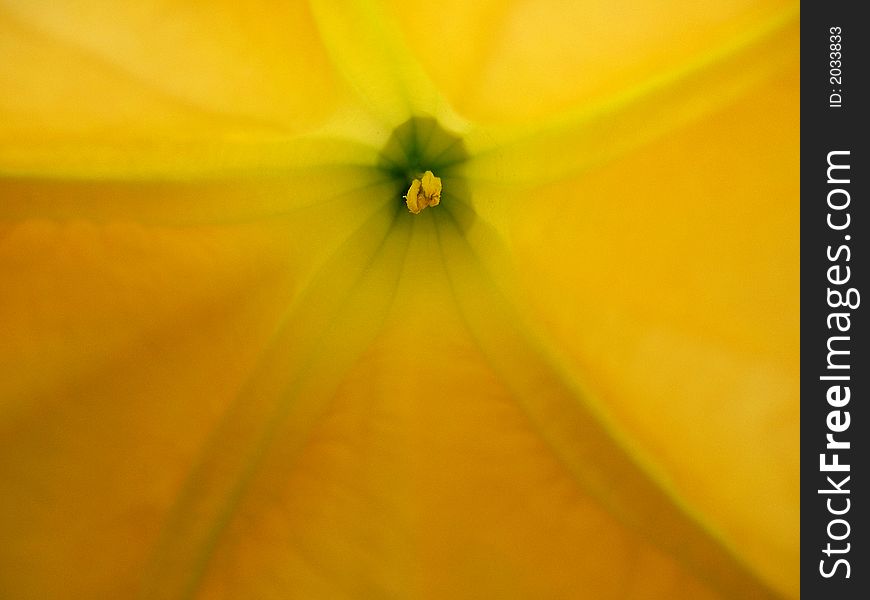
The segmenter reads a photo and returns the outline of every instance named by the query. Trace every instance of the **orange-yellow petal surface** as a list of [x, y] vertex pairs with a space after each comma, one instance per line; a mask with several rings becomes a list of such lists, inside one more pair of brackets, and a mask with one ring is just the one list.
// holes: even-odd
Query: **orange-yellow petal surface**
[[[144, 583], [147, 597], [235, 598], [240, 596], [473, 598], [482, 596], [573, 598], [579, 593], [599, 598], [648, 597], [771, 597], [763, 584], [713, 542], [662, 495], [652, 492], [644, 472], [637, 470], [588, 413], [582, 398], [566, 393], [564, 384], [533, 350], [516, 345], [522, 337], [498, 306], [489, 317], [472, 306], [493, 298], [491, 285], [470, 283], [466, 277], [480, 275], [473, 255], [449, 238], [456, 235], [448, 218], [403, 215], [399, 219], [421, 219], [403, 233], [395, 229], [373, 257], [367, 278], [345, 285], [334, 326], [311, 328], [323, 332], [319, 340], [309, 340], [304, 322], [258, 368], [257, 394], [245, 396], [231, 409], [174, 511]], [[315, 346], [299, 371], [288, 359], [297, 352], [291, 339]], [[360, 300], [372, 294], [367, 305], [378, 323], [347, 325], [359, 315]], [[407, 322], [407, 306], [433, 299], [415, 321]], [[653, 513], [659, 521], [638, 527], [637, 517]], [[386, 290], [393, 301], [389, 313], [382, 313]]]
[[183, 170], [184, 164], [206, 162], [216, 154], [226, 161], [253, 142], [278, 140], [319, 126], [347, 103], [347, 90], [333, 71], [307, 5], [300, 2], [206, 2], [108, 3], [83, 0], [43, 3], [9, 0], [0, 5], [0, 89], [0, 172], [55, 174], [67, 170], [100, 174], [111, 168], [123, 174], [143, 163], [156, 163], [165, 170]]
[[[0, 368], [1, 396], [0, 526], [4, 540], [0, 554], [0, 577], [4, 591], [18, 597], [130, 597], [139, 592], [174, 505], [182, 498], [213, 432], [240, 400], [250, 396], [266, 402], [285, 392], [282, 382], [309, 364], [309, 353], [347, 298], [346, 292], [375, 253], [391, 221], [382, 201], [360, 223], [334, 218], [322, 210], [296, 210], [291, 217], [239, 224], [180, 226], [142, 225], [127, 221], [98, 223], [75, 219], [59, 222], [35, 219], [5, 224], [0, 245], [0, 274], [5, 290], [0, 306]], [[272, 379], [251, 379], [273, 354], [277, 335], [279, 354], [294, 357], [285, 373], [267, 372]], [[391, 287], [377, 279], [368, 286], [390, 298]], [[242, 446], [241, 459], [257, 446]], [[354, 200], [368, 198], [362, 189]]]
[[591, 386], [604, 411], [665, 486], [687, 501], [723, 539], [779, 589], [791, 596], [797, 595], [798, 543], [798, 408], [799, 328], [798, 147], [797, 64], [713, 115], [571, 180], [516, 194], [516, 220], [507, 226], [519, 275], [534, 326], [572, 363], [576, 377]]
[[438, 4], [437, 24], [433, 24], [429, 3], [390, 0], [410, 44], [426, 71], [460, 114], [474, 121], [487, 123], [512, 122], [542, 118], [579, 106], [598, 104], [682, 63], [699, 58], [784, 10], [794, 10], [793, 0], [732, 0], [712, 3], [683, 0], [643, 3], [624, 0], [613, 2], [577, 2], [570, 0], [491, 0], [480, 2], [447, 1]]

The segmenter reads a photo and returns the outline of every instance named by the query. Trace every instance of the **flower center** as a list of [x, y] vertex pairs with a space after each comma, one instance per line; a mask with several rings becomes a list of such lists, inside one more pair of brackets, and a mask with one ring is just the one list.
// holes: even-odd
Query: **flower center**
[[442, 186], [440, 178], [435, 176], [432, 172], [427, 170], [419, 180], [415, 178], [412, 182], [407, 194], [405, 196], [406, 204], [411, 213], [418, 214], [427, 207], [432, 206], [437, 206], [440, 202]]
[[445, 208], [453, 210], [467, 201], [467, 187], [462, 171], [463, 164], [468, 157], [462, 138], [446, 130], [433, 118], [424, 115], [412, 118], [398, 126], [392, 133], [380, 154], [378, 166], [395, 184], [396, 202], [404, 202], [411, 214], [417, 215], [428, 207], [440, 205], [443, 199]]

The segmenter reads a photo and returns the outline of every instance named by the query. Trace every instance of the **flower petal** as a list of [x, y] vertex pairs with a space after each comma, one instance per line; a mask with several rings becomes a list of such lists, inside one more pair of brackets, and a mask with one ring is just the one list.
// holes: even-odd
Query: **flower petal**
[[[311, 3], [320, 31], [334, 64], [368, 109], [381, 120], [383, 127], [392, 128], [412, 117], [422, 115], [432, 116], [451, 129], [458, 130], [465, 124], [456, 117], [436, 86], [426, 76], [415, 59], [413, 49], [417, 43], [417, 39], [410, 39], [402, 34], [400, 23], [380, 3], [355, 0], [324, 1], [316, 0]], [[431, 8], [416, 15], [426, 30], [423, 34], [436, 40], [440, 34], [440, 19], [428, 18]]]
[[[682, 527], [688, 518], [656, 492], [594, 420], [564, 392], [563, 382], [525, 346], [499, 306], [485, 306], [493, 291], [476, 267], [447, 219], [428, 213], [413, 218], [411, 237], [393, 234], [384, 244], [409, 244], [401, 254], [384, 247], [386, 262], [374, 267], [371, 292], [384, 289], [376, 275], [396, 274], [392, 257], [406, 256], [386, 321], [354, 322], [371, 312], [356, 301], [342, 304], [346, 310], [318, 343], [331, 350], [319, 354], [289, 395], [247, 394], [222, 427], [206, 463], [170, 525], [145, 597], [174, 597], [197, 594], [204, 597], [263, 596], [322, 597], [575, 597], [578, 589], [598, 598], [715, 598], [721, 592], [761, 598], [770, 593], [721, 549], [700, 540], [707, 534]], [[259, 426], [254, 469], [244, 470], [243, 489], [236, 488], [240, 455], [251, 458], [248, 418], [273, 427], [265, 438]], [[295, 319], [302, 343], [321, 328], [318, 316], [311, 327]], [[297, 350], [283, 343], [275, 346], [278, 367]], [[276, 367], [263, 385], [298, 377]], [[215, 499], [230, 507], [214, 526], [212, 507]], [[658, 518], [640, 526], [631, 513], [653, 513]], [[363, 353], [359, 343], [385, 325]], [[274, 422], [273, 401], [258, 398], [280, 398], [279, 420]], [[615, 486], [601, 488], [598, 476]], [[328, 283], [347, 289], [348, 281]], [[482, 313], [468, 304], [482, 303]]]
[[71, 170], [100, 174], [108, 171], [123, 174], [154, 162], [173, 172], [177, 163], [197, 165], [203, 151], [208, 155], [238, 153], [258, 140], [286, 139], [288, 135], [316, 128], [347, 103], [347, 89], [335, 78], [305, 3], [239, 2], [178, 3], [170, 1], [145, 4], [109, 3], [84, 0], [44, 3], [9, 0], [0, 9], [0, 85], [15, 92], [0, 95], [0, 171], [37, 174]]
[[[798, 499], [799, 240], [798, 181], [798, 71], [796, 65], [717, 113], [588, 172], [583, 177], [520, 192], [504, 203], [514, 207], [498, 226], [509, 241], [519, 275], [513, 281], [527, 301], [525, 313], [593, 391], [605, 416], [671, 489], [775, 588], [790, 596], [797, 596], [799, 510]], [[477, 197], [476, 204], [497, 213], [497, 202], [510, 192], [500, 189], [500, 195]]]
[[318, 272], [299, 299], [289, 307], [282, 324], [233, 406], [228, 410], [190, 476], [167, 521], [144, 578], [143, 597], [150, 598], [191, 597], [214, 567], [214, 555], [223, 545], [229, 529], [245, 507], [250, 495], [264, 492], [251, 487], [259, 480], [264, 461], [274, 460], [276, 451], [286, 464], [292, 464], [296, 451], [305, 444], [314, 425], [330, 407], [331, 399], [345, 371], [378, 332], [392, 301], [405, 258], [409, 228], [395, 226], [396, 220], [406, 216], [392, 202], [363, 224]]
[[466, 169], [470, 179], [514, 185], [535, 185], [576, 175], [622, 155], [669, 132], [717, 111], [783, 71], [798, 65], [799, 47], [799, 25], [796, 10], [784, 10], [714, 47], [705, 55], [694, 56], [668, 70], [650, 74], [648, 78], [596, 104], [582, 104], [561, 114], [527, 124], [479, 127], [466, 133], [466, 141], [472, 158]]
[[[299, 212], [305, 213], [318, 207], [323, 215], [332, 209], [336, 219], [359, 219], [366, 211], [365, 198], [375, 189], [383, 191], [389, 178], [370, 165], [348, 163], [344, 165], [328, 163], [306, 165], [298, 158], [296, 168], [279, 167], [272, 169], [264, 164], [249, 170], [236, 171], [228, 169], [224, 172], [185, 178], [176, 173], [176, 177], [144, 180], [9, 177], [0, 179], [0, 191], [5, 201], [0, 207], [0, 220], [16, 221], [31, 218], [54, 219], [85, 219], [103, 223], [120, 220], [149, 224], [176, 225], [233, 223], [267, 219], [287, 219]], [[333, 161], [327, 152], [320, 160]], [[359, 152], [354, 154], [358, 159], [366, 154]]]
[[693, 61], [777, 14], [794, 8], [797, 3], [787, 0], [733, 0], [701, 3], [690, 0], [643, 2], [625, 0], [601, 2], [566, 0], [528, 0], [468, 2], [457, 0], [438, 3], [437, 7], [421, 1], [388, 0], [388, 5], [397, 16], [408, 47], [414, 51], [432, 79], [462, 116], [479, 123], [530, 121], [581, 105], [599, 105], [642, 84], [659, 74]]
[[284, 301], [293, 295], [295, 278], [279, 248], [287, 248], [282, 232], [263, 226], [164, 229], [117, 223], [102, 227], [81, 221], [64, 224], [34, 221], [8, 227], [0, 246], [0, 281], [5, 292], [0, 300], [0, 456], [0, 560], [4, 593], [14, 597], [135, 597], [135, 584], [169, 502], [173, 499], [201, 444], [240, 386], [274, 328]]
[[[293, 213], [292, 219], [224, 226], [160, 227], [118, 222], [98, 224], [77, 220], [61, 223], [32, 220], [7, 226], [0, 247], [0, 279], [6, 292], [0, 300], [0, 327], [5, 333], [0, 349], [0, 448], [5, 459], [0, 464], [0, 562], [17, 568], [3, 574], [3, 590], [18, 596], [131, 597], [138, 594], [153, 547], [170, 555], [171, 542], [161, 542], [160, 531], [173, 504], [183, 507], [197, 494], [196, 482], [218, 512], [205, 510], [185, 528], [168, 529], [180, 538], [204, 522], [206, 534], [218, 525], [226, 496], [217, 493], [227, 480], [231, 489], [244, 478], [229, 467], [216, 489], [202, 474], [213, 455], [200, 453], [216, 432], [242, 430], [230, 466], [258, 451], [259, 437], [243, 435], [270, 427], [269, 416], [285, 397], [281, 382], [318, 367], [323, 375], [312, 381], [330, 383], [334, 356], [309, 354], [325, 342], [322, 337], [335, 316], [335, 299], [348, 302], [339, 292], [354, 280], [348, 276], [369, 264], [363, 239], [376, 249], [401, 205], [379, 190], [348, 214], [367, 216], [361, 221], [334, 217], [322, 207]], [[355, 310], [370, 316], [372, 298], [391, 297], [390, 287], [375, 277]], [[182, 590], [196, 572], [166, 568], [158, 580]], [[343, 338], [347, 352], [353, 351], [351, 331], [334, 325], [333, 338]], [[359, 317], [358, 332], [378, 325]], [[403, 256], [387, 253], [400, 267]], [[197, 561], [204, 547], [194, 544]]]

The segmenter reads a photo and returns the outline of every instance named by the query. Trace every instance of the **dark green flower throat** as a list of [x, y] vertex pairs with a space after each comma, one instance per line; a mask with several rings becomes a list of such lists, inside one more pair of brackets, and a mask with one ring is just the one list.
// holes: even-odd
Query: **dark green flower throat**
[[449, 204], [451, 200], [464, 203], [467, 199], [467, 186], [461, 176], [461, 169], [468, 156], [463, 140], [456, 135], [444, 129], [433, 117], [413, 117], [396, 127], [379, 155], [378, 168], [387, 174], [395, 184], [397, 200], [406, 204], [411, 213], [417, 214], [429, 206], [436, 206], [442, 202]]

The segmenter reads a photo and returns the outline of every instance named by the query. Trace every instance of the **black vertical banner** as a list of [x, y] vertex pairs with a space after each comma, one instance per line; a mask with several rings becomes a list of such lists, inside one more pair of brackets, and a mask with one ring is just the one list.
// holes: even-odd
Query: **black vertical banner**
[[867, 165], [865, 112], [868, 108], [865, 79], [870, 63], [867, 44], [870, 26], [857, 12], [863, 2], [802, 2], [801, 33], [801, 488], [801, 591], [803, 599], [870, 599], [870, 533], [867, 528], [870, 475], [868, 468], [869, 413], [866, 407], [870, 385], [870, 368], [864, 351], [870, 341], [864, 302], [869, 302], [867, 240], [870, 235], [870, 216], [867, 209]]

